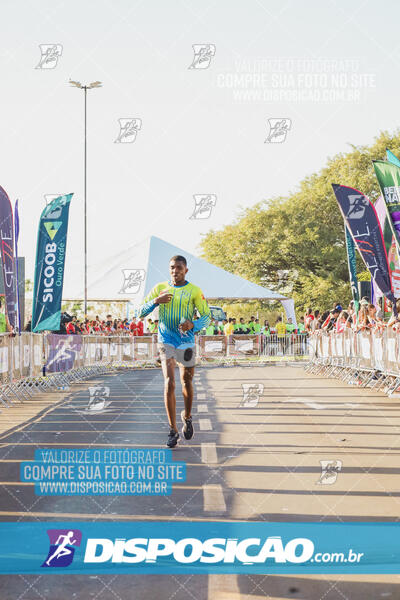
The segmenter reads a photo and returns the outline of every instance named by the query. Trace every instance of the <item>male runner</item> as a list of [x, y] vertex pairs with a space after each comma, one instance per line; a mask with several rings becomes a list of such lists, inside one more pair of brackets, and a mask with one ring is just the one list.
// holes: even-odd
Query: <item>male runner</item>
[[[210, 310], [200, 288], [184, 279], [188, 271], [186, 259], [180, 255], [175, 255], [170, 260], [169, 266], [171, 283], [166, 281], [156, 285], [145, 298], [139, 310], [139, 317], [145, 317], [153, 311], [155, 307], [159, 306], [158, 344], [164, 378], [164, 399], [170, 430], [167, 442], [167, 446], [171, 448], [175, 447], [179, 438], [176, 422], [175, 367], [178, 361], [180, 372], [180, 376], [185, 407], [181, 414], [183, 424], [182, 433], [187, 440], [192, 438], [194, 432], [191, 413], [193, 398], [193, 386], [192, 382], [195, 362], [195, 338], [194, 333], [207, 326], [211, 317]], [[195, 309], [199, 312], [200, 318], [193, 320]]]

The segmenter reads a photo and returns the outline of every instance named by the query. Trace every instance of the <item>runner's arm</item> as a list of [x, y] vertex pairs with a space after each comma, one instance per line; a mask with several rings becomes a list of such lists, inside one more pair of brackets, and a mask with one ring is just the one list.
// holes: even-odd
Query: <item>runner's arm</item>
[[195, 332], [207, 327], [211, 320], [211, 313], [206, 300], [200, 289], [199, 289], [194, 298], [194, 303], [201, 317], [193, 322], [193, 331]]
[[159, 295], [162, 290], [160, 284], [157, 284], [149, 293], [144, 299], [142, 304], [139, 309], [139, 318], [145, 317], [151, 313], [158, 305], [154, 301]]

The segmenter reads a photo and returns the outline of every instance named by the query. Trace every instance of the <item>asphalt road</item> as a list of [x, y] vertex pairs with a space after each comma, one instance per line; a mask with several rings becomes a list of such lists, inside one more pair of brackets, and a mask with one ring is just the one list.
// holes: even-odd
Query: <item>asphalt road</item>
[[[193, 413], [196, 432], [192, 442], [181, 441], [173, 458], [187, 463], [187, 480], [174, 488], [171, 496], [62, 497], [36, 496], [32, 485], [19, 482], [19, 462], [33, 459], [37, 448], [83, 448], [87, 447], [164, 448], [168, 431], [162, 397], [162, 375], [160, 370], [130, 371], [106, 376], [72, 388], [70, 393], [45, 395], [3, 411], [0, 416], [0, 520], [5, 521], [160, 521], [213, 521], [217, 520], [341, 522], [346, 521], [394, 521], [399, 517], [400, 491], [398, 484], [399, 463], [400, 403], [377, 392], [350, 387], [338, 381], [305, 374], [301, 367], [287, 366], [247, 367], [203, 367], [196, 370], [196, 396]], [[82, 599], [117, 600], [161, 598], [167, 600], [246, 600], [299, 598], [313, 600], [399, 598], [398, 576], [276, 576], [192, 575], [177, 575], [23, 576], [0, 576], [0, 600], [54, 600], [61, 597]], [[110, 387], [109, 405], [99, 413], [87, 411], [90, 384]], [[336, 466], [336, 477], [322, 474], [320, 461], [328, 461]], [[178, 412], [184, 406], [178, 384]], [[251, 397], [245, 394], [248, 386], [254, 387]]]

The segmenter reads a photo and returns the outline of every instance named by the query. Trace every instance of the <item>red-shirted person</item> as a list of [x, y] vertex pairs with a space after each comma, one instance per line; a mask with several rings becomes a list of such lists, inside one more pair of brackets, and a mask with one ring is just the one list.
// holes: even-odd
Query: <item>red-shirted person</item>
[[137, 326], [136, 319], [134, 316], [130, 324], [129, 328], [131, 335], [136, 336], [138, 335], [137, 330]]
[[66, 327], [66, 331], [68, 335], [77, 333], [76, 332], [75, 324], [77, 319], [76, 316], [73, 316], [71, 321], [67, 323]]
[[139, 319], [136, 326], [137, 334], [139, 336], [143, 336], [144, 332], [144, 324], [142, 319]]

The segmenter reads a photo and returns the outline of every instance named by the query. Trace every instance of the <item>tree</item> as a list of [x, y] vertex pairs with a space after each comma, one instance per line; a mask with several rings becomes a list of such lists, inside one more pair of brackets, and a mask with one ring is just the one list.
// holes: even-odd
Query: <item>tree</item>
[[[351, 151], [345, 154], [341, 153], [328, 160], [324, 168], [300, 182], [299, 189], [288, 196], [265, 200], [241, 212], [235, 222], [218, 231], [212, 230], [204, 236], [200, 244], [203, 258], [214, 264], [256, 283], [280, 291], [281, 285], [278, 271], [287, 270], [293, 275], [293, 297], [300, 313], [309, 305], [322, 309], [329, 307], [338, 299], [345, 305], [351, 297], [348, 273], [343, 220], [331, 187], [332, 182], [356, 188], [374, 200], [379, 196], [379, 189], [372, 166], [372, 159], [384, 159], [387, 146], [396, 154], [400, 154], [400, 132], [396, 131], [393, 135], [383, 131], [371, 146], [351, 146]], [[360, 271], [366, 269], [358, 258]]]

